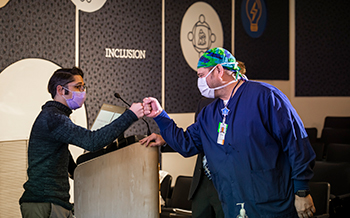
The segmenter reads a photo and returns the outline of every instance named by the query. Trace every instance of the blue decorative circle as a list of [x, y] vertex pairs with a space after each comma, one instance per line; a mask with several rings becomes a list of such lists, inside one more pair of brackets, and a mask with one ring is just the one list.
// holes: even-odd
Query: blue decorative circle
[[241, 14], [242, 24], [246, 32], [249, 36], [253, 38], [257, 38], [261, 36], [263, 33], [265, 29], [267, 20], [267, 13], [266, 6], [264, 0], [244, 0], [242, 1], [241, 10]]

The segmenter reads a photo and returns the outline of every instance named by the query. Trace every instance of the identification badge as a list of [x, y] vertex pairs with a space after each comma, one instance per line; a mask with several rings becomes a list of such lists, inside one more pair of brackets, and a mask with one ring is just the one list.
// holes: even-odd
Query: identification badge
[[218, 134], [217, 143], [223, 145], [224, 145], [224, 142], [227, 129], [228, 125], [224, 123], [221, 123], [220, 121], [218, 129]]

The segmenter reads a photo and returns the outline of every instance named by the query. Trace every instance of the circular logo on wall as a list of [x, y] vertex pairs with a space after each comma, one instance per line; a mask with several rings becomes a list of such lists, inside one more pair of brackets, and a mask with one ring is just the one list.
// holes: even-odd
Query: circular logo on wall
[[10, 0], [0, 0], [0, 8], [4, 7], [8, 2]]
[[263, 33], [265, 29], [267, 20], [267, 13], [266, 6], [264, 0], [244, 0], [242, 1], [241, 10], [241, 17], [243, 26], [246, 32], [249, 36], [253, 38], [257, 38], [261, 36]]
[[106, 0], [72, 0], [72, 1], [76, 6], [79, 10], [86, 12], [94, 12], [98, 10], [105, 4]]
[[180, 42], [183, 55], [186, 61], [191, 68], [196, 71], [197, 69], [197, 64], [200, 57], [204, 52], [212, 48], [217, 47], [223, 47], [223, 31], [221, 22], [218, 15], [214, 9], [208, 4], [204, 2], [196, 2], [188, 8], [182, 20], [180, 32]]

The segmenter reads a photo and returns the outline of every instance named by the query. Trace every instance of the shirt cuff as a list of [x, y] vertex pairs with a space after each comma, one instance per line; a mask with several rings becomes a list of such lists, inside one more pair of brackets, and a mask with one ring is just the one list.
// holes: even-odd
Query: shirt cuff
[[308, 180], [294, 180], [294, 193], [295, 193], [300, 190], [309, 190]]

